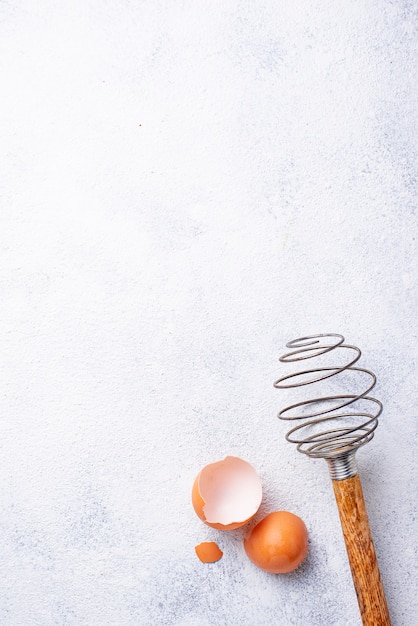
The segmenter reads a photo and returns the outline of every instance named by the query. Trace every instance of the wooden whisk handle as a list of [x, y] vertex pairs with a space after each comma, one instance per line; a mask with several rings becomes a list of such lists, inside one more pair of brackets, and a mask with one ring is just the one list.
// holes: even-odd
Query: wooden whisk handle
[[354, 584], [364, 626], [390, 626], [391, 623], [370, 528], [362, 489], [359, 475], [357, 474], [351, 477], [341, 480], [332, 480], [336, 500]]

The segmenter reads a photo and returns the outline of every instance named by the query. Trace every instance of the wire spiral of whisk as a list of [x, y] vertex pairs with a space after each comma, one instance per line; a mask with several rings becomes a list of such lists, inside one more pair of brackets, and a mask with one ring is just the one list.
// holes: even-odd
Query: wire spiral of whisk
[[284, 363], [299, 362], [327, 355], [326, 358], [336, 356], [340, 361], [344, 355], [344, 364], [328, 365], [324, 367], [314, 367], [282, 376], [273, 384], [276, 389], [286, 389], [313, 385], [343, 374], [355, 375], [359, 380], [366, 381], [366, 386], [357, 393], [329, 395], [322, 395], [304, 400], [288, 406], [279, 412], [278, 417], [283, 420], [294, 420], [299, 423], [285, 434], [288, 441], [297, 444], [297, 449], [311, 457], [330, 459], [336, 458], [355, 450], [372, 439], [383, 407], [380, 401], [368, 395], [376, 384], [376, 377], [370, 370], [356, 366], [362, 354], [358, 347], [344, 343], [345, 339], [342, 335], [329, 333], [298, 338], [288, 342], [285, 346], [291, 350], [280, 357], [279, 362]]

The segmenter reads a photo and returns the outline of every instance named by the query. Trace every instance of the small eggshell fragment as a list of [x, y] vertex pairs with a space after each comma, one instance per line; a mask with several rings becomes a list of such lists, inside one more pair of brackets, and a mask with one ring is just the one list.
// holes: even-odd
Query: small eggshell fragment
[[215, 542], [203, 542], [196, 546], [195, 547], [195, 551], [199, 559], [204, 563], [212, 563], [218, 561], [223, 555], [223, 553]]
[[290, 572], [297, 568], [306, 557], [308, 549], [308, 536], [306, 527], [301, 518], [291, 512], [283, 511], [277, 511], [269, 514], [254, 527], [248, 537], [244, 541], [244, 547], [247, 555], [254, 564], [263, 570], [275, 574], [281, 574]]
[[213, 528], [221, 530], [233, 530], [247, 523], [256, 513], [260, 506], [262, 498], [262, 488], [260, 478], [252, 465], [246, 461], [237, 457], [228, 456], [224, 459], [208, 465], [203, 468], [194, 481], [192, 492], [192, 502], [195, 512], [203, 522]]

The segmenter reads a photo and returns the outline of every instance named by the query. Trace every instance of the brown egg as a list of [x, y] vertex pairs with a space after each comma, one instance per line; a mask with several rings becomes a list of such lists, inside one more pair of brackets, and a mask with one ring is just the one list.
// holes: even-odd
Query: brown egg
[[291, 572], [299, 566], [306, 556], [308, 549], [308, 536], [306, 527], [301, 518], [294, 514], [286, 511], [277, 511], [269, 514], [253, 528], [248, 538], [244, 539], [244, 548], [251, 561], [261, 569], [274, 574]]
[[192, 502], [195, 512], [202, 521], [213, 528], [224, 530], [233, 530], [247, 523], [256, 513], [261, 503], [262, 497], [262, 491], [261, 482], [257, 473], [251, 464], [244, 460], [237, 457], [228, 456], [224, 459], [206, 466], [199, 472], [194, 482], [192, 492]]

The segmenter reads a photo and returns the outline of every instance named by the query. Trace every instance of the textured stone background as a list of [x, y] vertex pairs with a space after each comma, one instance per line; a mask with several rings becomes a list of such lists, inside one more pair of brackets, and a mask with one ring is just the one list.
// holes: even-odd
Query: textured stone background
[[[277, 362], [287, 340], [309, 333], [340, 332], [363, 349], [362, 363], [378, 373], [377, 395], [386, 405], [376, 437], [358, 456], [370, 520], [394, 626], [415, 626], [417, 613], [417, 430], [416, 407], [417, 220], [415, 210], [417, 103], [417, 17], [415, 1], [363, 0], [152, 1], [92, 0], [0, 2], [1, 98], [0, 426], [0, 621], [3, 626], [161, 626], [361, 625], [326, 463], [307, 459], [284, 441], [284, 426], [275, 416], [284, 399], [271, 385], [282, 371]], [[201, 467], [230, 453], [244, 457], [260, 471], [265, 495], [260, 515], [282, 507], [303, 516], [310, 533], [310, 557], [296, 573], [280, 577], [259, 572], [246, 558], [241, 541], [247, 529], [223, 535], [202, 525], [190, 504], [190, 486]], [[207, 539], [217, 540], [225, 555], [217, 564], [202, 565], [194, 554], [194, 544]]]

